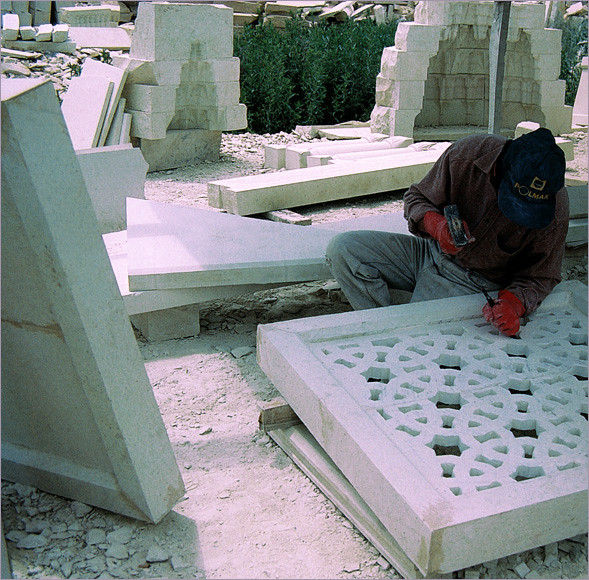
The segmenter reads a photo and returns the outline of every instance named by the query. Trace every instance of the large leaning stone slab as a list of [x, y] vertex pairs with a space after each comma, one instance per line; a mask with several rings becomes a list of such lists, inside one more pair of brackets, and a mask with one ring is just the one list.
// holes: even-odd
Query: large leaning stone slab
[[128, 198], [127, 203], [127, 221], [129, 285], [131, 290], [150, 290], [212, 286], [298, 282], [331, 277], [325, 262], [325, 250], [333, 232], [293, 225], [231, 215], [214, 211]]
[[108, 106], [98, 140], [98, 146], [100, 147], [104, 145], [120, 98], [127, 75], [126, 70], [87, 57], [82, 66], [81, 78], [92, 77], [104, 77], [113, 83], [113, 89], [108, 104]]
[[2, 478], [153, 523], [162, 519], [183, 495], [184, 487], [164, 425], [104, 247], [87, 189], [51, 82], [6, 80], [2, 84]]
[[280, 172], [215, 181], [208, 184], [209, 199], [210, 206], [220, 202], [222, 208], [231, 213], [242, 215], [247, 215], [366, 195], [407, 188], [413, 183], [422, 180], [442, 153], [439, 149], [383, 158], [365, 159], [360, 163], [352, 162]]
[[74, 149], [85, 149], [97, 146], [103, 124], [109, 105], [113, 89], [113, 83], [106, 78], [102, 77], [73, 77], [67, 90], [64, 94], [61, 109]]
[[587, 532], [587, 287], [576, 280], [560, 284], [523, 325], [520, 340], [504, 337], [480, 313], [486, 298], [479, 294], [258, 326], [258, 362], [271, 381], [423, 575], [430, 578]]
[[76, 151], [78, 161], [94, 208], [101, 233], [124, 230], [126, 226], [126, 198], [130, 197], [144, 199], [144, 187], [148, 165], [144, 159], [140, 149], [127, 144], [108, 146]]
[[233, 11], [225, 6], [216, 6], [208, 4], [194, 4], [151, 2], [144, 2], [139, 4], [130, 52], [130, 57], [156, 61], [171, 61], [176, 60], [185, 61], [201, 59], [217, 59], [233, 57]]

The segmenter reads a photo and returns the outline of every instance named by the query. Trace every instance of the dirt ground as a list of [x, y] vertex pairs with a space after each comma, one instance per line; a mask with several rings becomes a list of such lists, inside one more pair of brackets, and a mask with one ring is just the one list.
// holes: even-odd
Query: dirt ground
[[[259, 404], [279, 395], [256, 363], [256, 327], [262, 323], [351, 310], [331, 280], [301, 284], [202, 305], [199, 337], [150, 343], [138, 335], [140, 350], [186, 485], [186, 495], [158, 525], [150, 525], [35, 490], [25, 485], [2, 483], [2, 519], [15, 577], [24, 578], [377, 578], [400, 578], [398, 573], [270, 439], [258, 429]], [[207, 182], [217, 179], [263, 172], [263, 144], [306, 140], [296, 134], [256, 135], [224, 135], [220, 162], [149, 174], [145, 186], [146, 199], [207, 208]], [[523, 570], [527, 578], [588, 578], [586, 534], [575, 538], [477, 566], [454, 576], [470, 578], [520, 578]], [[294, 209], [317, 223], [401, 209], [401, 191], [388, 194]], [[562, 277], [587, 281], [587, 245], [568, 250]], [[587, 178], [587, 132], [573, 133], [576, 160], [568, 163], [568, 174]], [[524, 562], [530, 573], [519, 565]]]

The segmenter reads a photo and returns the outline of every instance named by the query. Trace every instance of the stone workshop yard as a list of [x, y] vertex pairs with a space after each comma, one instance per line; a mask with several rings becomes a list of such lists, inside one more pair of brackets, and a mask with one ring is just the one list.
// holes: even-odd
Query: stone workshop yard
[[[28, 486], [4, 482], [2, 493], [3, 524], [15, 578], [401, 578], [399, 574], [259, 427], [259, 405], [279, 395], [256, 362], [256, 325], [352, 310], [334, 283], [322, 281], [299, 284], [202, 305], [200, 316], [201, 333], [193, 338], [148, 342], [137, 332], [140, 350], [186, 486], [186, 495], [162, 521], [155, 526], [38, 491]], [[259, 135], [246, 133], [222, 135], [221, 161], [148, 174], [145, 189], [145, 199], [207, 209], [207, 183], [213, 180], [264, 172], [263, 144], [305, 142], [310, 138], [295, 134]], [[583, 535], [476, 566], [453, 576], [469, 578], [587, 578], [587, 535]], [[402, 191], [356, 199], [298, 208], [298, 212], [317, 223], [400, 210]], [[587, 245], [567, 250], [562, 277], [587, 282]], [[575, 160], [568, 162], [567, 175], [587, 178], [587, 134], [579, 131], [570, 136], [575, 143]]]

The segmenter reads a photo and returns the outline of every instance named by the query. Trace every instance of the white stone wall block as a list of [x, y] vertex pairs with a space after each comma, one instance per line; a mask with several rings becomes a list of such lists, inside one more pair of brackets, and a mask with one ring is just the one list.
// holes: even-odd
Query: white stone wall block
[[176, 60], [185, 61], [199, 59], [212, 59], [229, 58], [233, 56], [233, 9], [218, 5], [151, 2], [141, 2], [138, 6], [138, 12], [130, 52], [131, 57], [162, 61]]
[[197, 60], [188, 62], [182, 67], [180, 81], [181, 83], [208, 82], [213, 83], [239, 81], [240, 77], [240, 63], [239, 58], [235, 57], [230, 58]]
[[19, 15], [14, 13], [7, 13], [2, 15], [2, 40], [17, 40], [19, 36], [19, 32], [20, 22]]
[[541, 112], [545, 116], [542, 125], [548, 128], [556, 135], [565, 134], [569, 134], [572, 129], [572, 119], [573, 107], [564, 105], [563, 106], [542, 108]]
[[205, 83], [201, 82], [189, 83], [183, 83], [178, 87], [176, 95], [177, 108], [194, 107], [210, 108], [219, 107], [235, 106], [239, 104], [240, 92], [240, 86], [238, 81], [231, 82]]
[[57, 24], [53, 27], [52, 36], [52, 42], [63, 42], [67, 41], [69, 34], [69, 25], [65, 24]]
[[380, 74], [385, 77], [400, 80], [421, 80], [425, 81], [427, 77], [429, 59], [423, 57], [423, 53], [412, 53], [400, 51], [395, 47], [384, 47], [381, 59], [381, 67]]
[[419, 109], [413, 110], [402, 110], [376, 105], [372, 111], [370, 120], [371, 126], [375, 131], [393, 136], [403, 136], [413, 138], [413, 127], [415, 119], [419, 112]]
[[139, 84], [126, 84], [123, 90], [122, 96], [126, 99], [126, 107], [131, 110], [149, 113], [166, 113], [175, 112], [176, 106], [176, 88], [173, 86], [158, 86]]
[[510, 11], [510, 27], [525, 29], [544, 29], [545, 13], [545, 6], [539, 3], [523, 2], [513, 2]]
[[557, 54], [544, 54], [534, 55], [534, 78], [539, 81], [550, 80], [557, 80], [560, 74], [561, 58], [560, 52]]
[[378, 75], [376, 81], [376, 104], [399, 109], [419, 109], [422, 105], [425, 85], [425, 81], [402, 81], [388, 78]]
[[562, 46], [562, 30], [551, 28], [542, 28], [540, 29], [524, 29], [523, 32], [528, 35], [532, 53], [535, 55], [540, 54], [560, 54]]
[[542, 108], [563, 106], [565, 102], [566, 84], [565, 80], [548, 80], [538, 82], [539, 88], [539, 103]]
[[435, 54], [438, 50], [442, 27], [415, 23], [416, 22], [400, 22], [395, 33], [395, 47], [401, 51], [408, 51], [425, 52]]
[[37, 28], [37, 32], [35, 36], [35, 40], [39, 42], [48, 42], [52, 40], [53, 26], [47, 23], [46, 24], [42, 24]]
[[135, 111], [127, 108], [127, 113], [132, 114], [132, 121], [130, 131], [130, 135], [134, 137], [143, 138], [150, 140], [165, 139], [167, 129], [174, 116], [174, 112], [149, 113], [141, 111]]

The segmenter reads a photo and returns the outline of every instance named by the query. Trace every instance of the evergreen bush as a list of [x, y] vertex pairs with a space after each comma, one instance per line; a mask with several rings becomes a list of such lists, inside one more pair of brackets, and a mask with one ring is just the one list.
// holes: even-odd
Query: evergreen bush
[[268, 23], [243, 28], [236, 33], [234, 54], [241, 59], [241, 102], [248, 106], [248, 130], [257, 133], [290, 132], [298, 125], [333, 124], [351, 120], [367, 121], [374, 106], [376, 76], [380, 69], [380, 61], [384, 47], [393, 45], [397, 21], [377, 25], [373, 20], [350, 21], [336, 25], [319, 24], [311, 25], [301, 18], [294, 17], [286, 22], [286, 29], [281, 31]]
[[583, 57], [588, 55], [587, 44], [588, 35], [587, 22], [587, 18], [581, 17], [572, 17], [565, 20], [559, 12], [555, 22], [555, 27], [560, 28], [562, 32], [561, 68], [559, 78], [566, 81], [565, 105], [573, 106], [581, 74], [581, 61]]

